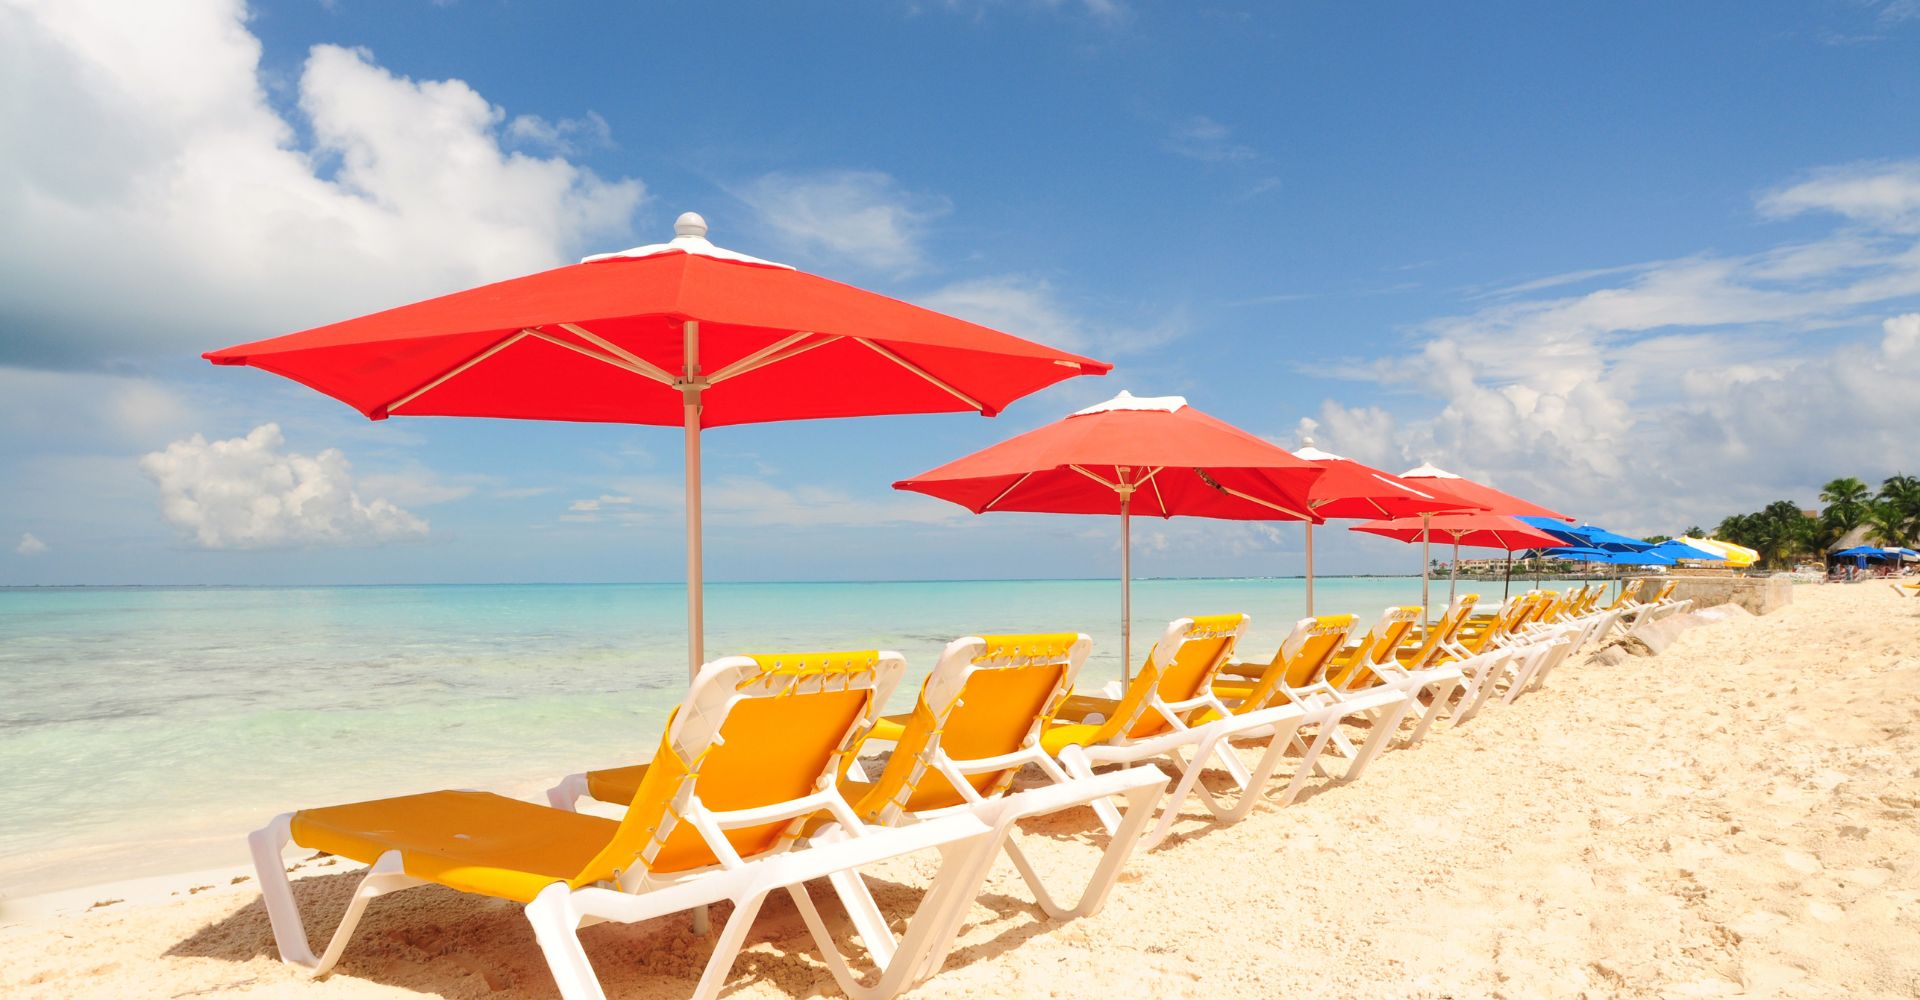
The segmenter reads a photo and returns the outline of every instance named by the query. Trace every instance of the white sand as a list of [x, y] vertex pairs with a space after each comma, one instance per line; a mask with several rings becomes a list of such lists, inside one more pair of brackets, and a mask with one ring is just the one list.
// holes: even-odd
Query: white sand
[[[1360, 783], [1317, 787], [1292, 809], [1264, 808], [1234, 828], [1212, 828], [1197, 810], [1166, 845], [1140, 858], [1101, 915], [1061, 926], [1041, 919], [1004, 862], [947, 969], [920, 995], [1195, 996], [1655, 996], [1914, 997], [1920, 991], [1920, 604], [1880, 587], [1807, 586], [1787, 610], [1759, 619], [1736, 615], [1683, 632], [1661, 657], [1563, 665], [1545, 690], [1378, 760]], [[554, 991], [519, 908], [425, 888], [376, 901], [337, 973], [318, 984], [275, 962], [259, 901], [245, 883], [151, 903], [128, 902], [0, 927], [0, 994], [9, 997], [255, 995], [338, 996], [551, 996]], [[590, 928], [587, 946], [612, 996], [684, 997], [706, 949], [681, 917], [643, 926]], [[835, 994], [790, 903], [771, 902], [732, 978], [737, 997]], [[1091, 858], [1088, 822], [1068, 816], [1028, 839], [1048, 867], [1074, 870]], [[345, 872], [297, 882], [317, 935], [328, 930], [354, 879]], [[883, 871], [883, 902], [911, 903], [914, 865]]]

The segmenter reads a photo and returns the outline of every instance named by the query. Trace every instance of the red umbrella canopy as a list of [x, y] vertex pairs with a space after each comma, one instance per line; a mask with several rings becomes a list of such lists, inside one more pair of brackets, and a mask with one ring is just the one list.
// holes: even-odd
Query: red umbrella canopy
[[688, 389], [697, 390], [702, 426], [796, 419], [969, 410], [992, 416], [1013, 400], [1075, 375], [1107, 373], [1111, 366], [844, 284], [713, 246], [698, 215], [681, 216], [673, 242], [641, 247], [288, 335], [209, 352], [204, 357], [217, 364], [250, 365], [288, 377], [345, 402], [374, 420], [394, 415], [474, 416], [665, 425], [682, 424]]
[[1319, 450], [1310, 441], [1293, 453], [1296, 457], [1320, 466], [1326, 471], [1311, 487], [1308, 500], [1318, 518], [1394, 518], [1445, 511], [1474, 509], [1477, 505], [1459, 498], [1429, 482], [1414, 483], [1344, 457]]
[[1572, 522], [1573, 518], [1477, 482], [1458, 476], [1427, 463], [1401, 474], [1400, 478], [1418, 482], [1435, 481], [1439, 487], [1454, 496], [1466, 500], [1483, 509], [1508, 516], [1530, 516], [1547, 517]]
[[[1430, 519], [1432, 542], [1456, 543], [1462, 546], [1513, 550], [1561, 546], [1563, 542], [1528, 526], [1512, 517], [1488, 512], [1452, 512], [1433, 515]], [[1424, 518], [1408, 517], [1399, 519], [1371, 521], [1355, 526], [1351, 530], [1384, 536], [1405, 542], [1420, 542]]]
[[894, 485], [954, 502], [975, 512], [1004, 511], [1095, 514], [1118, 514], [1123, 493], [1131, 494], [1131, 512], [1166, 517], [1177, 515], [1243, 520], [1310, 520], [1308, 490], [1324, 470], [1262, 439], [1189, 406], [1181, 396], [1140, 398], [1123, 391], [1118, 397]]

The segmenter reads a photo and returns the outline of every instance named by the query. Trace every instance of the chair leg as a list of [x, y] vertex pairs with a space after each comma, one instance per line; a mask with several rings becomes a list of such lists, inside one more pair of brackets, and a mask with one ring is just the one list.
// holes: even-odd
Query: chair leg
[[525, 911], [563, 1000], [605, 1000], [604, 992], [578, 938], [581, 917], [570, 904], [570, 888], [563, 883], [554, 883], [541, 891], [526, 907]]
[[[1091, 759], [1082, 747], [1070, 744], [1062, 749], [1056, 756], [1064, 770], [1073, 777], [1090, 778], [1095, 776]], [[1103, 798], [1092, 803], [1095, 812], [1110, 835], [1116, 833], [1120, 827], [1122, 820], [1119, 810], [1110, 802]]]
[[1388, 706], [1373, 714], [1373, 727], [1365, 745], [1356, 756], [1341, 780], [1345, 782], [1355, 781], [1363, 774], [1367, 766], [1395, 739], [1400, 725], [1412, 704], [1412, 696], [1403, 692], [1403, 697], [1395, 704]]
[[283, 962], [304, 967], [314, 979], [325, 976], [339, 959], [370, 900], [395, 890], [423, 884], [404, 874], [400, 854], [391, 851], [378, 858], [357, 887], [325, 951], [315, 958], [287, 876], [282, 855], [289, 841], [291, 814], [284, 814], [249, 836], [249, 844], [279, 954]]
[[587, 779], [585, 773], [575, 773], [567, 776], [546, 792], [547, 799], [552, 807], [571, 812], [577, 811], [577, 804], [580, 799], [589, 796]]
[[1450, 704], [1456, 692], [1460, 690], [1463, 682], [1462, 677], [1456, 674], [1444, 678], [1429, 687], [1430, 698], [1425, 712], [1421, 714], [1420, 720], [1403, 745], [1410, 748], [1418, 744], [1425, 736], [1442, 710]]
[[718, 996], [744, 942], [745, 937], [766, 898], [766, 892], [762, 890], [743, 898], [737, 898], [732, 913], [714, 941], [712, 953], [693, 994], [694, 1000], [711, 1000]]
[[[884, 965], [892, 959], [895, 941], [883, 915], [861, 876], [856, 871], [842, 870], [828, 876], [829, 881], [839, 897], [851, 923], [877, 965]], [[822, 831], [813, 838], [817, 843], [828, 843], [850, 839], [843, 829], [836, 826]]]

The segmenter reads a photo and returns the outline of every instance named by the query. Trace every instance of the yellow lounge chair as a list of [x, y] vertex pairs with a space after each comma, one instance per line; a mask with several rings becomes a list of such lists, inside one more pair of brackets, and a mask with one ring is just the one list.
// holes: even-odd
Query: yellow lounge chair
[[[1011, 812], [965, 811], [906, 828], [881, 830], [861, 823], [831, 780], [905, 668], [897, 653], [868, 652], [724, 658], [703, 666], [673, 717], [624, 819], [617, 822], [479, 792], [442, 791], [283, 814], [249, 838], [280, 957], [322, 976], [335, 964], [370, 898], [427, 882], [523, 904], [563, 998], [597, 1000], [604, 995], [576, 933], [582, 924], [610, 920], [636, 922], [730, 899], [735, 905], [693, 994], [704, 999], [717, 994], [765, 897], [781, 888], [789, 892], [844, 990], [859, 998], [889, 997], [936, 972], [986, 872]], [[808, 880], [830, 878], [857, 883], [866, 908], [873, 904], [854, 872], [863, 865], [929, 848], [942, 854], [938, 873], [900, 939], [860, 928], [878, 973], [864, 982], [847, 967], [804, 887]], [[371, 865], [323, 955], [313, 956], [281, 859], [288, 842]], [[836, 842], [796, 847], [803, 826], [823, 811], [832, 816], [846, 836]], [[1116, 786], [1082, 785], [1088, 796], [1134, 791]], [[1147, 795], [1165, 783], [1143, 774]]]
[[[856, 754], [890, 742], [895, 748], [881, 774], [869, 781], [855, 758], [839, 778], [839, 790], [861, 821], [888, 826], [928, 819], [1005, 795], [1019, 769], [1031, 763], [1059, 784], [1073, 780], [1039, 746], [1039, 734], [1067, 696], [1090, 651], [1092, 640], [1081, 633], [965, 637], [951, 642], [924, 682], [912, 712], [879, 720], [863, 738]], [[1113, 838], [1094, 876], [1076, 904], [1068, 908], [1056, 903], [1011, 835], [1001, 844], [1046, 913], [1055, 918], [1088, 915], [1100, 906], [1152, 810], [1150, 799], [1140, 811], [1128, 836]], [[629, 802], [646, 776], [647, 764], [570, 775], [547, 793], [554, 806], [571, 810], [582, 795], [613, 804]]]
[[[1240, 714], [1282, 706], [1298, 706], [1304, 713], [1289, 741], [1301, 754], [1301, 762], [1277, 803], [1284, 806], [1295, 800], [1311, 773], [1333, 777], [1321, 761], [1328, 743], [1343, 738], [1338, 730], [1345, 719], [1356, 714], [1372, 716], [1404, 704], [1405, 696], [1396, 690], [1345, 692], [1336, 689], [1326, 680], [1331, 663], [1344, 647], [1356, 620], [1350, 613], [1300, 619], [1268, 664], [1261, 666], [1240, 662], [1222, 669], [1232, 672], [1214, 684], [1213, 692]], [[1371, 738], [1367, 746], [1354, 755], [1339, 781], [1356, 780], [1380, 748]], [[1297, 729], [1310, 725], [1319, 727], [1311, 745], [1300, 736]]]
[[[1282, 754], [1263, 755], [1264, 774], [1250, 773], [1227, 744], [1236, 734], [1260, 735], [1284, 749], [1304, 713], [1298, 706], [1284, 706], [1236, 715], [1212, 692], [1213, 680], [1231, 654], [1249, 619], [1241, 613], [1175, 620], [1171, 622], [1120, 699], [1078, 695], [1068, 698], [1059, 717], [1081, 722], [1055, 722], [1042, 730], [1042, 748], [1057, 758], [1068, 773], [1077, 777], [1093, 776], [1096, 766], [1112, 764], [1131, 766], [1159, 757], [1168, 760], [1182, 777], [1161, 803], [1159, 822], [1143, 841], [1150, 847], [1166, 836], [1186, 799], [1198, 790], [1216, 818], [1233, 823], [1246, 811], [1221, 806], [1199, 780], [1208, 762], [1216, 760], [1242, 794], [1256, 792]], [[1108, 802], [1095, 805], [1105, 826], [1118, 837], [1119, 816]]]

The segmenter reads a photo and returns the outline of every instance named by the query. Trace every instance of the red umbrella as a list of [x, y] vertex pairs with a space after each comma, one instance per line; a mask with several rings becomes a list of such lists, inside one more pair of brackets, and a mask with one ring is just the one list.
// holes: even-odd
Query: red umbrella
[[1515, 517], [1522, 516], [1546, 517], [1572, 522], [1573, 518], [1475, 481], [1470, 480], [1428, 464], [1424, 464], [1401, 474], [1400, 479], [1417, 481], [1424, 488], [1425, 482], [1430, 480], [1437, 487], [1454, 496], [1468, 501], [1475, 506], [1494, 513]]
[[1451, 541], [1457, 546], [1482, 547], [1509, 550], [1560, 546], [1566, 544], [1511, 517], [1493, 513], [1469, 512], [1435, 514], [1429, 518], [1413, 517], [1369, 521], [1356, 526], [1352, 530], [1388, 537], [1407, 542], [1420, 541], [1430, 533]]
[[[1336, 454], [1318, 450], [1308, 438], [1294, 456], [1322, 467], [1326, 472], [1309, 489], [1309, 505], [1318, 518], [1394, 518], [1445, 511], [1471, 509], [1476, 506], [1428, 483], [1416, 484]], [[1306, 611], [1309, 616], [1314, 613], [1313, 521], [1305, 524]]]
[[994, 415], [1011, 401], [1071, 376], [1106, 373], [1112, 366], [774, 263], [714, 247], [698, 214], [682, 214], [674, 239], [289, 335], [206, 353], [215, 364], [250, 365], [287, 377], [346, 402], [374, 420], [395, 416], [472, 416], [684, 426], [686, 447], [690, 667], [703, 661], [700, 471], [701, 428], [775, 420], [954, 411]]
[[1162, 517], [1180, 515], [1239, 520], [1311, 520], [1308, 489], [1323, 470], [1258, 437], [1190, 407], [1181, 396], [1138, 398], [1124, 391], [1115, 398], [894, 485], [954, 502], [975, 512], [1004, 511], [1120, 515], [1122, 536], [1122, 683], [1130, 672], [1130, 516], [1135, 511]]
[[[1456, 578], [1460, 546], [1495, 548], [1509, 551], [1541, 547], [1554, 547], [1564, 543], [1509, 516], [1488, 512], [1454, 512], [1410, 518], [1371, 521], [1355, 526], [1352, 530], [1385, 536], [1407, 542], [1420, 541], [1425, 546], [1435, 534], [1452, 541], [1454, 558], [1450, 574], [1450, 600]], [[1423, 564], [1423, 612], [1428, 602], [1426, 568]]]
[[[1402, 478], [1435, 482], [1454, 495], [1471, 500], [1478, 506], [1490, 512], [1514, 517], [1527, 516], [1552, 518], [1572, 522], [1573, 518], [1481, 483], [1467, 479], [1427, 463], [1402, 474]], [[1423, 608], [1427, 602], [1427, 584], [1430, 561], [1428, 549], [1423, 543]], [[1458, 576], [1456, 570], [1450, 573], [1450, 594], [1453, 588], [1452, 580]], [[1509, 554], [1509, 576], [1511, 559]]]

